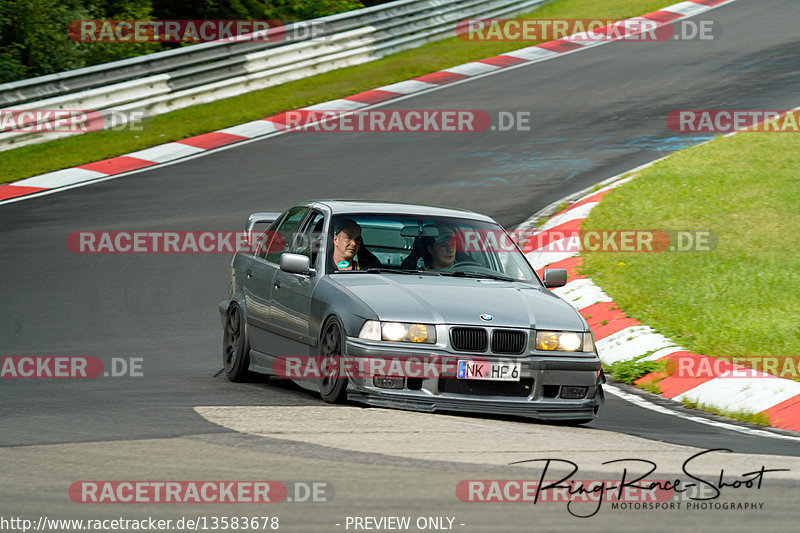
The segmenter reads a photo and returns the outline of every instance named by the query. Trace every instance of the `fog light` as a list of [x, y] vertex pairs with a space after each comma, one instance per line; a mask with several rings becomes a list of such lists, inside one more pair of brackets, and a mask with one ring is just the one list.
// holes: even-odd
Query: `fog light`
[[588, 391], [588, 387], [576, 386], [562, 386], [561, 389], [560, 397], [564, 399], [580, 399], [585, 397]]
[[417, 343], [421, 342], [425, 342], [428, 338], [428, 329], [426, 325], [420, 324], [415, 324], [409, 327], [408, 336], [410, 341]]
[[537, 349], [542, 350], [555, 350], [558, 345], [558, 337], [556, 333], [552, 332], [537, 332]]
[[402, 389], [404, 385], [404, 377], [373, 376], [373, 384], [378, 387], [382, 388], [391, 389]]

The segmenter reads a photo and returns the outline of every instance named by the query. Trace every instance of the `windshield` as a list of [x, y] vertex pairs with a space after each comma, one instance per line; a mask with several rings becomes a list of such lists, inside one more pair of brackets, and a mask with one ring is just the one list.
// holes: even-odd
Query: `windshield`
[[330, 226], [329, 240], [333, 259], [329, 271], [338, 273], [374, 270], [401, 272], [420, 272], [435, 275], [492, 278], [509, 280], [538, 281], [536, 275], [510, 235], [498, 224], [468, 219], [444, 217], [423, 217], [411, 215], [395, 215], [349, 214], [345, 216], [333, 216]]

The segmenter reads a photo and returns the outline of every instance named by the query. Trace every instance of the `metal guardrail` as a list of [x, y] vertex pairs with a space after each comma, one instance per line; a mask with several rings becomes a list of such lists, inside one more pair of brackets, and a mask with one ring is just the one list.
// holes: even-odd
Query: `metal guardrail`
[[[393, 53], [455, 35], [456, 22], [463, 19], [508, 16], [529, 11], [546, 0], [399, 0], [394, 2], [288, 25], [286, 35], [296, 35], [295, 29], [306, 28], [312, 23], [320, 30], [314, 39], [269, 41], [214, 41], [65, 72], [0, 85], [0, 106], [17, 110], [49, 109], [70, 110], [95, 110], [102, 116], [113, 112], [142, 111], [151, 116], [193, 105], [205, 103], [284, 83], [340, 68], [372, 61]], [[40, 131], [0, 131], [0, 151], [63, 137], [70, 134]]]
[[[232, 66], [243, 62], [241, 56], [251, 52], [289, 44], [295, 41], [287, 40], [281, 42], [251, 41], [217, 41], [198, 44], [93, 66], [4, 84], [0, 84], [0, 106], [5, 107], [103, 86], [156, 74], [170, 72], [180, 73], [181, 70], [200, 65], [211, 65], [219, 67]], [[324, 29], [322, 35], [327, 35], [356, 28], [370, 23], [373, 17], [380, 16], [376, 12], [401, 14], [419, 4], [428, 3], [424, 0], [401, 0], [396, 2], [316, 19]], [[292, 34], [297, 24], [288, 24], [286, 34]]]

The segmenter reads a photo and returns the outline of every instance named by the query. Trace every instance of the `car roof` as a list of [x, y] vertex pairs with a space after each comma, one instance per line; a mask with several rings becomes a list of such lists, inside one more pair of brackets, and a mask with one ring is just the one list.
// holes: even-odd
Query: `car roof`
[[466, 218], [497, 223], [493, 219], [487, 216], [464, 209], [420, 204], [357, 200], [337, 200], [315, 200], [302, 203], [310, 205], [314, 204], [323, 205], [330, 209], [333, 214], [394, 214]]

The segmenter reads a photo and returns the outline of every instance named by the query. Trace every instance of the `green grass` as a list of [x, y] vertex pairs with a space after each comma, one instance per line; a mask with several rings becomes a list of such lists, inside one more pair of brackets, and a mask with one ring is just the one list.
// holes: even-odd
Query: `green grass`
[[653, 381], [655, 382], [650, 382], [642, 384], [635, 384], [635, 386], [644, 390], [651, 393], [659, 395], [662, 393], [657, 381]]
[[733, 411], [721, 409], [708, 404], [685, 398], [683, 398], [682, 402], [684, 406], [691, 409], [695, 409], [713, 413], [722, 416], [762, 426], [770, 426], [770, 417], [762, 413], [754, 413], [742, 410]]
[[570, 204], [570, 202], [562, 202], [558, 204], [556, 208], [556, 213], [558, 213], [566, 209]]
[[618, 361], [608, 365], [603, 366], [604, 372], [608, 373], [611, 377], [618, 381], [632, 385], [634, 381], [652, 372], [662, 372], [666, 370], [666, 364], [662, 361], [641, 361], [640, 359], [649, 354], [645, 354], [632, 360], [622, 361]]
[[[0, 183], [83, 164], [259, 119], [281, 112], [342, 97], [464, 63], [496, 55], [533, 44], [520, 42], [466, 42], [456, 37], [393, 55], [378, 61], [334, 71], [297, 81], [208, 104], [196, 106], [153, 117], [142, 132], [103, 131], [0, 152]], [[670, 0], [557, 0], [521, 17], [623, 19], [653, 11], [670, 4]]]
[[743, 133], [678, 152], [642, 172], [640, 176], [606, 195], [584, 223], [583, 229], [701, 230], [714, 232], [718, 242], [713, 252], [615, 253], [583, 253], [584, 271], [594, 279], [628, 315], [642, 321], [688, 349], [706, 355], [725, 358], [796, 358], [800, 351], [800, 201], [800, 136], [787, 133]]

